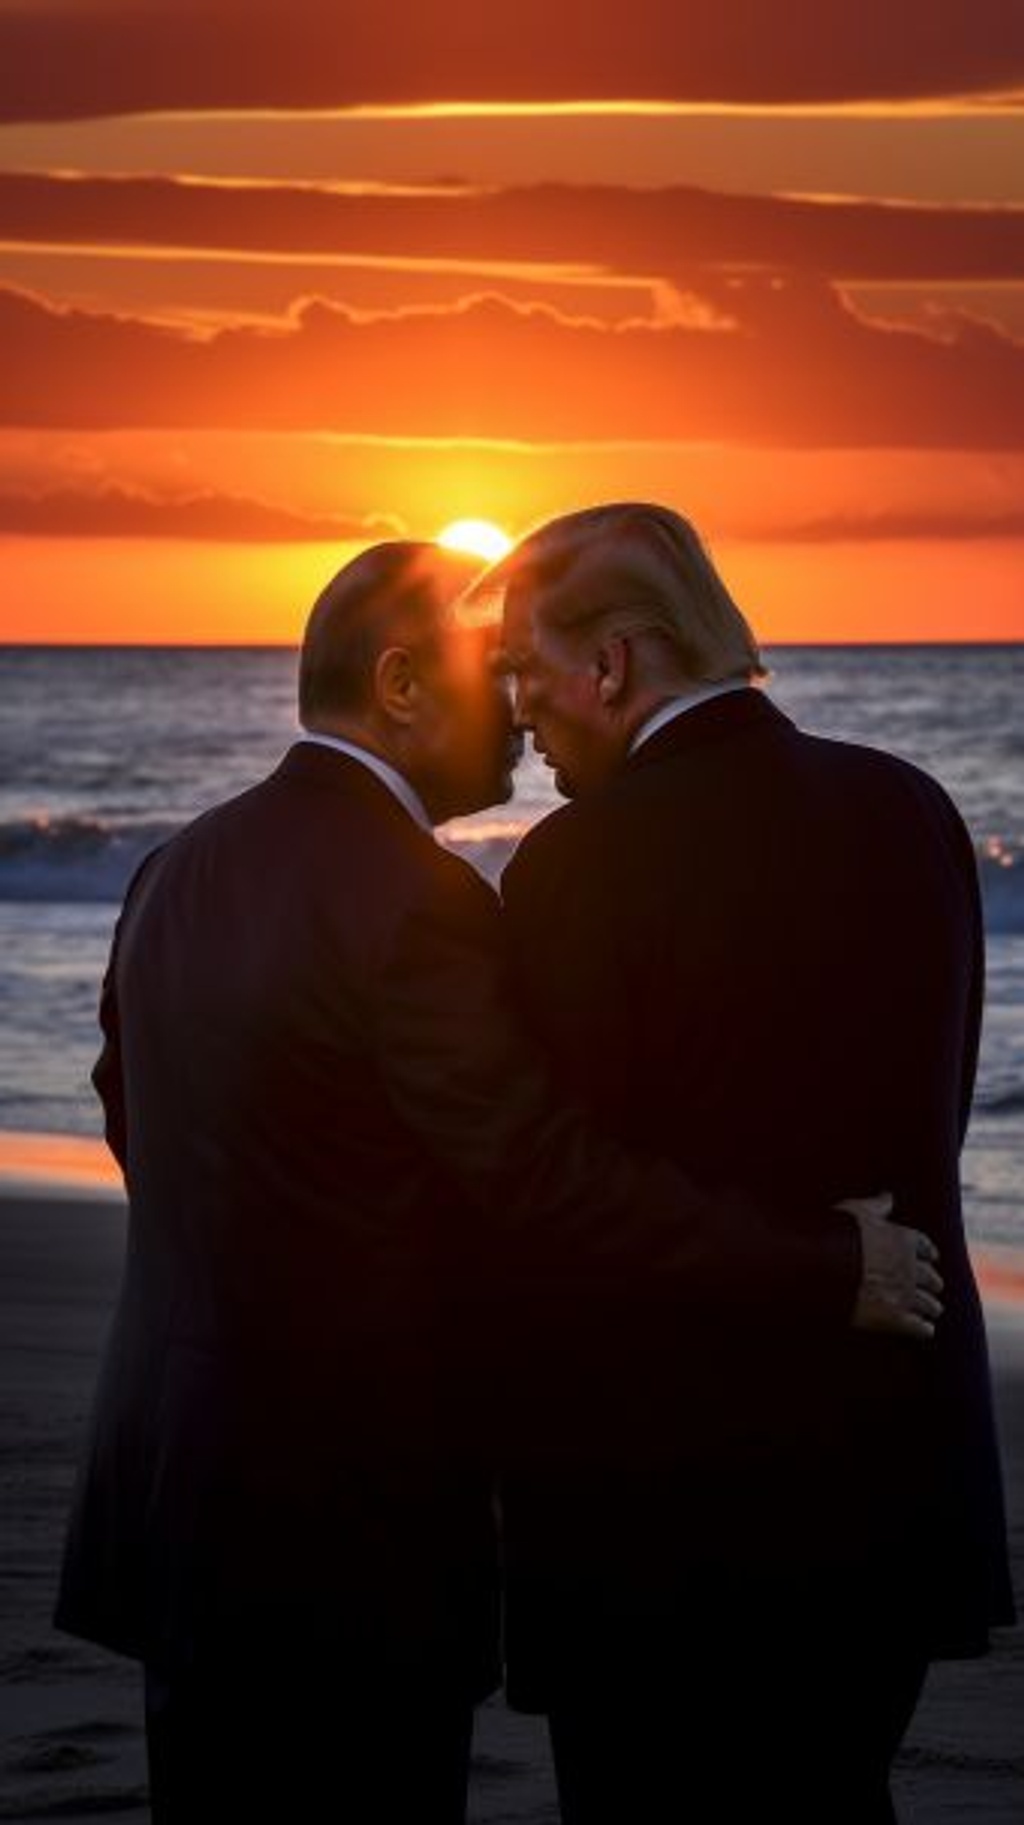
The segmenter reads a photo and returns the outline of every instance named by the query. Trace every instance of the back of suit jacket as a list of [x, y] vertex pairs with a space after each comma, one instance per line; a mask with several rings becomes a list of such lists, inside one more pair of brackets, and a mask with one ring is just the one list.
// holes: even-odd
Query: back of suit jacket
[[973, 1085], [982, 995], [981, 926], [973, 854], [960, 818], [935, 782], [887, 755], [803, 735], [758, 691], [728, 695], [682, 715], [641, 746], [612, 784], [558, 811], [525, 839], [503, 884], [524, 1007], [562, 1077], [618, 1138], [668, 1152], [702, 1184], [742, 1186], [772, 1204], [893, 1190], [898, 1217], [931, 1233], [941, 1249], [948, 1307], [933, 1346], [857, 1334], [779, 1332], [768, 1295], [761, 1319], [730, 1322], [723, 1306], [681, 1327], [669, 1314], [633, 1336], [584, 1334], [565, 1313], [538, 1378], [534, 1437], [521, 1437], [505, 1489], [514, 1575], [551, 1591], [584, 1562], [609, 1601], [656, 1602], [669, 1586], [710, 1589], [736, 1575], [820, 1575], [825, 1591], [874, 1563], [901, 1580], [933, 1648], [970, 1651], [984, 1643], [989, 1623], [1011, 1619], [1002, 1502], [983, 1328], [961, 1222], [958, 1157]]
[[483, 1290], [471, 1210], [438, 1159], [399, 1114], [377, 1057], [374, 991], [391, 933], [433, 899], [487, 925], [487, 896], [359, 763], [300, 744], [266, 782], [200, 819], [145, 863], [121, 918], [102, 1008], [108, 1043], [96, 1071], [112, 1143], [124, 1162], [131, 1209], [126, 1265], [66, 1555], [57, 1624], [158, 1664], [187, 1658], [195, 1643], [281, 1627], [349, 1645], [354, 1655], [433, 1665], [483, 1691], [496, 1677], [494, 1540], [490, 1474], [470, 1396], [477, 1384], [476, 1333]]

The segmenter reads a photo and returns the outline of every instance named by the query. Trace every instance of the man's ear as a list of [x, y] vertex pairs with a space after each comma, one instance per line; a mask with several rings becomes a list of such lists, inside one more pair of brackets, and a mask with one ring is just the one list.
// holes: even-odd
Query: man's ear
[[629, 643], [621, 636], [613, 635], [602, 641], [595, 658], [598, 697], [603, 706], [611, 707], [620, 700], [627, 686], [629, 665]]
[[374, 676], [375, 697], [379, 709], [395, 722], [407, 724], [413, 720], [418, 704], [419, 686], [411, 655], [405, 647], [389, 647], [380, 654], [375, 665]]

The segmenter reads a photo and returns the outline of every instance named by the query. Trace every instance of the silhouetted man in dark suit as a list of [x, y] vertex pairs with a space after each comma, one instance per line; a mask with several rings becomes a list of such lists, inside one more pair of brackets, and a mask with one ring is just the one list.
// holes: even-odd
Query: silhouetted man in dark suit
[[897, 1219], [927, 1227], [940, 1248], [949, 1306], [928, 1352], [898, 1340], [772, 1327], [771, 1304], [734, 1330], [715, 1306], [681, 1327], [668, 1307], [631, 1334], [593, 1329], [569, 1306], [536, 1343], [537, 1384], [506, 1474], [509, 1692], [524, 1707], [549, 1710], [566, 1825], [633, 1819], [876, 1821], [891, 1818], [887, 1773], [932, 1656], [983, 1652], [990, 1626], [1013, 1619], [984, 1333], [961, 1222], [958, 1159], [972, 1094], [982, 1001], [982, 931], [973, 850], [959, 816], [936, 782], [890, 755], [803, 735], [753, 683], [763, 673], [754, 639], [690, 526], [671, 511], [629, 503], [567, 516], [529, 538], [476, 592], [504, 591], [504, 640], [519, 716], [571, 803], [533, 829], [508, 867], [502, 884], [523, 1005], [564, 1086], [625, 1146], [667, 1154], [706, 1189], [741, 1187], [766, 1205], [795, 1189], [825, 1205], [843, 1188], [893, 1188]]
[[71, 1525], [57, 1623], [145, 1663], [153, 1809], [157, 1821], [312, 1818], [328, 1807], [361, 1825], [458, 1821], [463, 1813], [472, 1707], [498, 1680], [490, 1334], [502, 1300], [518, 1310], [528, 1351], [530, 1277], [597, 1299], [605, 1313], [634, 1307], [652, 1276], [687, 1299], [758, 1302], [767, 1284], [791, 1324], [819, 1305], [836, 1331], [857, 1320], [927, 1333], [935, 1276], [891, 1226], [796, 1205], [787, 1256], [740, 1199], [706, 1198], [666, 1165], [633, 1165], [558, 1104], [504, 997], [496, 897], [468, 866], [433, 842], [432, 824], [510, 793], [511, 719], [480, 638], [454, 626], [447, 604], [466, 571], [432, 547], [399, 543], [368, 551], [330, 583], [309, 619], [299, 670], [303, 737], [265, 781], [192, 823], [142, 865], [119, 921], [101, 1005], [106, 1044], [94, 1075], [130, 1198], [126, 1269]]

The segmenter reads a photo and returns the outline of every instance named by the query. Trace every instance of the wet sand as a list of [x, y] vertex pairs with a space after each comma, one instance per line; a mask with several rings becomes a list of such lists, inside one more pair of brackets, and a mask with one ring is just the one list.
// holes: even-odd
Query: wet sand
[[[141, 1822], [148, 1817], [138, 1666], [53, 1631], [49, 1621], [74, 1469], [120, 1268], [125, 1212], [102, 1170], [74, 1194], [47, 1189], [46, 1162], [26, 1162], [20, 1183], [0, 1187], [0, 1515], [0, 1820], [60, 1818], [81, 1823], [108, 1815]], [[897, 1791], [903, 1825], [931, 1825], [962, 1820], [1018, 1825], [1024, 1820], [1024, 1629], [1004, 1633], [988, 1660], [935, 1667], [900, 1765]], [[470, 1814], [472, 1824], [558, 1820], [543, 1722], [513, 1715], [496, 1699], [481, 1710], [476, 1731]], [[1016, 1581], [1024, 1611], [1024, 1300], [1011, 1275], [996, 1273], [985, 1280], [997, 1397], [1002, 1428]]]

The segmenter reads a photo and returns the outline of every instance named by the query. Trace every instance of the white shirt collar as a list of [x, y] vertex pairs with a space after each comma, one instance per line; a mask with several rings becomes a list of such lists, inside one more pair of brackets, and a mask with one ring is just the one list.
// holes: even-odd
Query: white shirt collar
[[696, 686], [690, 691], [678, 694], [663, 704], [642, 723], [632, 738], [628, 751], [630, 755], [673, 720], [704, 703], [720, 696], [753, 688], [746, 680], [717, 683]]
[[340, 737], [318, 732], [303, 731], [299, 740], [333, 749], [360, 763], [377, 776], [422, 828], [432, 834], [433, 827], [421, 798], [406, 778], [386, 760], [362, 746]]

